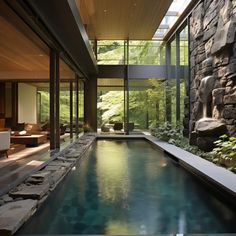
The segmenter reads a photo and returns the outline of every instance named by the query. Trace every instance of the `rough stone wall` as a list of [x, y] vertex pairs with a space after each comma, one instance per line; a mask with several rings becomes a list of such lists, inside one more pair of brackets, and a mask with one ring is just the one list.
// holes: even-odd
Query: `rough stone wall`
[[204, 117], [208, 117], [218, 121], [226, 126], [226, 128], [229, 135], [236, 136], [236, 39], [235, 35], [236, 31], [236, 0], [202, 0], [194, 9], [190, 21], [190, 68], [191, 72], [190, 95], [190, 121], [189, 128], [192, 133], [193, 140], [197, 138], [195, 134], [197, 122]]

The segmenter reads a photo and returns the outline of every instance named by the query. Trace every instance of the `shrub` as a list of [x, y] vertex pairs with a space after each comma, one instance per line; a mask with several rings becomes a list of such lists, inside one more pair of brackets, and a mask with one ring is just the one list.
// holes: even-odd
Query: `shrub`
[[236, 172], [236, 137], [228, 137], [227, 135], [223, 135], [215, 142], [214, 142], [216, 146], [213, 150], [206, 155], [206, 158], [217, 164], [222, 165], [235, 172]]

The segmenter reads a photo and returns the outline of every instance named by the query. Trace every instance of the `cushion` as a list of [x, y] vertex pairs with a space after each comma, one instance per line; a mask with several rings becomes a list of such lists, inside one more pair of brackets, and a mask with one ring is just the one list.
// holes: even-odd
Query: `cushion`
[[25, 123], [17, 123], [13, 130], [16, 131], [23, 131], [25, 128]]
[[38, 132], [42, 131], [41, 126], [38, 124], [26, 124], [25, 126], [25, 130], [28, 131], [29, 131], [33, 133], [34, 132]]

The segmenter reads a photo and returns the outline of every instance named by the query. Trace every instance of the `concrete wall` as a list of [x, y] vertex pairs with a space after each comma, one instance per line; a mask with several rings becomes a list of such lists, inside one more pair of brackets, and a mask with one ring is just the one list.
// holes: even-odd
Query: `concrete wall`
[[[190, 108], [191, 115], [190, 128], [193, 140], [199, 138], [199, 133], [206, 136], [216, 138], [223, 133], [227, 133], [231, 136], [236, 136], [236, 39], [235, 35], [236, 31], [236, 0], [202, 0], [195, 8], [192, 13], [190, 20], [190, 62], [191, 73]], [[201, 132], [198, 132], [198, 127], [200, 127]], [[208, 121], [204, 120], [202, 118], [208, 118]], [[212, 130], [207, 130], [206, 126]], [[201, 142], [204, 142], [203, 137]]]
[[37, 91], [36, 87], [27, 84], [21, 83], [19, 83], [18, 91], [19, 95], [18, 100], [18, 122], [21, 123], [37, 123]]

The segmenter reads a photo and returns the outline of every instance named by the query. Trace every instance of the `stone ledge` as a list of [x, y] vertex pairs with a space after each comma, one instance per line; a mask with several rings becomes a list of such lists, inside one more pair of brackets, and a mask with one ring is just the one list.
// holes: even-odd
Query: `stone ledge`
[[[64, 178], [70, 171], [75, 164], [81, 159], [90, 146], [96, 139], [96, 135], [92, 134], [86, 134], [63, 150], [57, 157], [35, 173], [25, 180], [25, 184], [21, 184], [14, 190], [12, 190], [7, 194], [0, 198], [1, 203], [0, 210], [0, 236], [9, 236], [14, 234], [22, 225], [43, 203], [49, 195]], [[76, 156], [75, 158], [70, 158], [65, 155], [70, 152], [73, 151]], [[79, 147], [82, 150], [76, 151]], [[81, 141], [84, 144], [77, 143]], [[14, 207], [16, 212], [14, 214]], [[22, 210], [16, 210], [23, 208]], [[21, 200], [26, 199], [28, 200]]]
[[29, 199], [25, 200], [8, 203], [0, 207], [0, 235], [3, 236], [9, 236], [13, 234], [20, 228], [23, 223], [29, 219], [35, 212], [37, 204], [37, 200], [34, 200]]
[[163, 150], [179, 159], [181, 165], [181, 161], [184, 165], [182, 166], [188, 166], [203, 176], [209, 181], [223, 188], [235, 198], [236, 198], [236, 174], [233, 173], [222, 167], [217, 166], [217, 165], [191, 153], [184, 150], [180, 148], [165, 142], [160, 141], [153, 137], [146, 137], [146, 139]]

